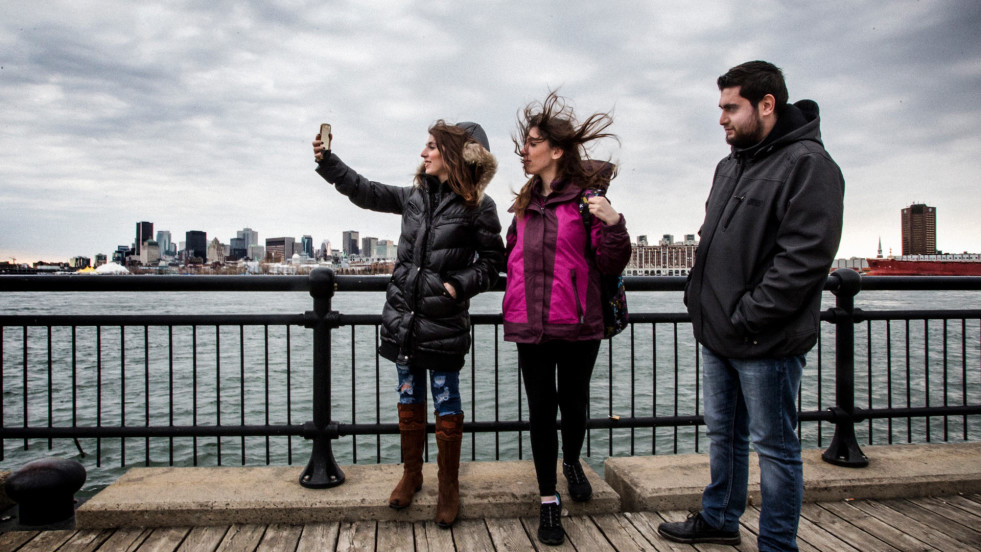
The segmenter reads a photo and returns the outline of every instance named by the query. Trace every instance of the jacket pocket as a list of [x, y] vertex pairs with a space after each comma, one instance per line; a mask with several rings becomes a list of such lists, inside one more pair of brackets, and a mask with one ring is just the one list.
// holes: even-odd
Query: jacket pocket
[[746, 195], [740, 196], [733, 196], [730, 202], [731, 206], [727, 215], [724, 216], [722, 228], [724, 230], [726, 230], [734, 217], [736, 213], [744, 202]]

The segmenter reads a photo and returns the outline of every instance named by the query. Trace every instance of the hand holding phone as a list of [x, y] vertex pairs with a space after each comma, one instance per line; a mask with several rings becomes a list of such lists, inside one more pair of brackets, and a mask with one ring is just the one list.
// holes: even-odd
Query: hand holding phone
[[324, 149], [329, 150], [331, 142], [332, 135], [331, 134], [331, 124], [325, 123], [320, 125], [320, 132], [321, 140], [324, 145]]
[[313, 143], [313, 148], [315, 156], [315, 160], [319, 162], [324, 160], [330, 148], [331, 138], [331, 124], [323, 123], [320, 128], [319, 140], [315, 140]]

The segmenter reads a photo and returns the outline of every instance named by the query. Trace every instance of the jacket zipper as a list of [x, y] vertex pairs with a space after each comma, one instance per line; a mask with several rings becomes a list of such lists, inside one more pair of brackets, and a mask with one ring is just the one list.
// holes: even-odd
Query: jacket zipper
[[736, 203], [732, 208], [728, 216], [724, 221], [722, 226], [723, 230], [726, 230], [745, 199], [745, 195], [740, 196], [733, 196], [733, 201], [734, 199]]
[[581, 300], [578, 293], [577, 276], [575, 269], [571, 269], [570, 273], [571, 277], [572, 285], [573, 290], [572, 290], [575, 300], [579, 324], [584, 324], [584, 311]]

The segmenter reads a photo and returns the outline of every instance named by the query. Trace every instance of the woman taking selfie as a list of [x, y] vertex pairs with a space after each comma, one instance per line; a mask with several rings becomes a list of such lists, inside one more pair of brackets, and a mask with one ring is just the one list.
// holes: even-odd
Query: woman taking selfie
[[[590, 377], [604, 331], [600, 284], [600, 274], [620, 275], [630, 258], [630, 241], [623, 218], [603, 195], [616, 171], [612, 164], [588, 160], [586, 146], [597, 140], [617, 137], [606, 132], [613, 119], [606, 113], [595, 114], [579, 125], [570, 106], [553, 92], [540, 104], [530, 104], [519, 117], [515, 146], [529, 179], [517, 195], [510, 210], [515, 214], [507, 235], [507, 287], [503, 301], [504, 339], [517, 343], [519, 364], [528, 401], [531, 443], [541, 502], [538, 538], [543, 544], [561, 544], [565, 536], [560, 522], [561, 498], [556, 491], [558, 442], [555, 427], [557, 411], [561, 411], [563, 471], [573, 501], [588, 501], [593, 493], [579, 460], [584, 438]], [[580, 204], [588, 208], [588, 214], [580, 211]], [[589, 233], [584, 219], [590, 220]]]
[[313, 145], [318, 173], [360, 208], [402, 215], [396, 264], [388, 287], [382, 317], [380, 355], [396, 363], [399, 425], [404, 466], [403, 475], [390, 496], [389, 506], [398, 509], [408, 507], [423, 482], [422, 469], [426, 435], [426, 384], [428, 372], [435, 410], [438, 475], [437, 523], [444, 528], [451, 527], [457, 517], [459, 501], [458, 476], [464, 414], [459, 389], [459, 374], [470, 346], [469, 298], [493, 287], [503, 266], [504, 249], [496, 206], [492, 199], [482, 193], [498, 167], [482, 128], [473, 122], [451, 125], [439, 120], [431, 128], [421, 155], [423, 159], [412, 186], [398, 187], [370, 181], [345, 165], [318, 136]]

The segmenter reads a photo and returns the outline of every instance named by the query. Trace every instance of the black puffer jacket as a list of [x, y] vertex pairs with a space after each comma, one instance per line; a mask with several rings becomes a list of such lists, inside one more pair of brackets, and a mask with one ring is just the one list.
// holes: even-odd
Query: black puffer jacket
[[785, 109], [768, 137], [758, 145], [733, 152], [718, 164], [706, 207], [706, 217], [699, 233], [701, 238], [685, 290], [685, 301], [690, 314], [696, 339], [714, 353], [733, 358], [769, 358], [805, 354], [817, 341], [821, 294], [839, 244], [842, 227], [844, 184], [843, 174], [822, 145], [818, 105], [805, 99]]
[[[422, 186], [398, 187], [370, 181], [345, 165], [336, 155], [331, 154], [318, 164], [317, 172], [357, 206], [375, 211], [402, 214], [402, 220], [396, 265], [387, 290], [387, 297], [382, 317], [380, 354], [387, 359], [441, 371], [456, 371], [461, 369], [470, 346], [469, 298], [494, 286], [504, 265], [504, 248], [496, 205], [490, 197], [483, 194], [476, 209], [466, 206], [463, 199], [433, 177], [424, 176]], [[480, 188], [486, 187], [496, 170], [496, 162], [489, 152], [482, 150], [477, 162], [484, 165]], [[451, 283], [457, 292], [457, 299], [450, 297], [443, 285], [445, 281]]]

